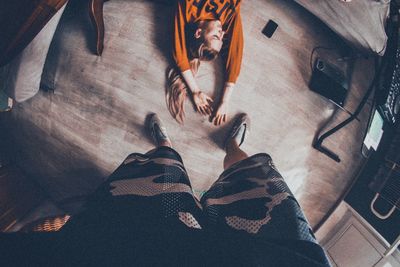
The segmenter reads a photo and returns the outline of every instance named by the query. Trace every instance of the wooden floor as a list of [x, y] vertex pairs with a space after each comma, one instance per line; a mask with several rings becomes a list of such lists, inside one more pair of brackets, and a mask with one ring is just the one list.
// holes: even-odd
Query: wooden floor
[[[171, 20], [174, 7], [149, 1], [114, 0], [105, 3], [104, 9], [106, 30], [105, 48], [102, 58], [93, 54], [94, 41], [85, 1], [72, 1], [64, 14], [50, 50], [46, 67], [46, 76], [54, 76], [56, 88], [55, 94], [41, 92], [32, 99], [15, 107], [5, 125], [15, 138], [13, 144], [20, 167], [26, 172], [58, 203], [68, 204], [89, 194], [132, 152], [146, 152], [152, 148], [152, 142], [147, 138], [143, 124], [148, 113], [156, 111], [165, 122], [176, 149], [182, 156], [196, 194], [200, 194], [209, 188], [222, 171], [224, 152], [220, 147], [232, 122], [217, 128], [195, 112], [189, 102], [186, 106], [187, 116], [185, 126], [178, 125], [170, 116], [166, 108], [165, 99], [166, 70], [171, 61]], [[251, 134], [242, 148], [250, 154], [261, 152], [270, 153], [289, 186], [299, 201], [312, 225], [316, 225], [349, 185], [362, 161], [360, 151], [368, 106], [361, 116], [361, 122], [356, 121], [327, 140], [325, 144], [340, 155], [342, 162], [337, 163], [312, 148], [311, 143], [318, 129], [334, 112], [334, 106], [308, 89], [311, 50], [316, 46], [336, 48], [332, 50], [319, 49], [317, 54], [343, 67], [345, 63], [335, 60], [340, 57], [337, 49], [341, 43], [335, 35], [318, 20], [292, 1], [272, 0], [243, 1], [242, 10], [245, 44], [242, 71], [231, 102], [230, 119], [240, 112], [247, 112], [252, 118]], [[346, 106], [350, 111], [354, 109], [372, 79], [372, 59], [361, 58], [355, 61], [351, 89]], [[201, 89], [215, 96], [222, 87], [220, 62], [202, 65], [198, 78]], [[280, 24], [277, 31], [270, 40], [260, 32], [270, 18]], [[348, 116], [345, 112], [337, 112], [332, 123], [339, 122]]]

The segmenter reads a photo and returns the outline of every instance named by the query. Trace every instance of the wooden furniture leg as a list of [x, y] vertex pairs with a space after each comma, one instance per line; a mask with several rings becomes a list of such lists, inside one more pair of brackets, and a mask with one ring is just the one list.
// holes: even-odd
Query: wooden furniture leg
[[102, 55], [104, 44], [104, 25], [103, 12], [103, 8], [104, 0], [89, 0], [89, 12], [91, 20], [96, 32], [96, 54], [100, 56]]

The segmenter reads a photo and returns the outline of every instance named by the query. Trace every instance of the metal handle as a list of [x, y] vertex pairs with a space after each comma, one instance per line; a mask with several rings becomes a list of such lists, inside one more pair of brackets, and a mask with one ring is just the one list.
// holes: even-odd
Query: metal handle
[[375, 209], [374, 205], [380, 194], [378, 193], [376, 193], [375, 197], [373, 199], [370, 204], [370, 208], [373, 214], [379, 218], [383, 220], [384, 220], [390, 217], [393, 212], [395, 211], [396, 207], [394, 204], [392, 208], [387, 214], [384, 215], [380, 213]]

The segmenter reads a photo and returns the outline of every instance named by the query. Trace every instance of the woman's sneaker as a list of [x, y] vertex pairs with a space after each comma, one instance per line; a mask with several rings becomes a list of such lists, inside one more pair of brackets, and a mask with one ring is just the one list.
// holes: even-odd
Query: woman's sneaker
[[225, 149], [227, 148], [226, 147], [232, 140], [235, 141], [238, 146], [241, 146], [245, 140], [246, 136], [249, 134], [250, 130], [250, 119], [248, 115], [244, 113], [239, 115], [234, 124], [225, 142]]
[[165, 127], [164, 127], [162, 122], [157, 115], [158, 114], [151, 114], [148, 123], [148, 129], [151, 136], [156, 145], [159, 146], [164, 143], [168, 143], [170, 147], [172, 144], [169, 138]]

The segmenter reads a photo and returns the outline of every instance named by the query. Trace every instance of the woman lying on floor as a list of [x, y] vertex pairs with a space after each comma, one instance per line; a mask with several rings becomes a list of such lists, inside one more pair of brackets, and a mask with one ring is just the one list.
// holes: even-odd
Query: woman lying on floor
[[[229, 100], [237, 79], [239, 75], [242, 58], [243, 46], [243, 34], [240, 13], [241, 0], [178, 0], [176, 10], [174, 21], [174, 43], [173, 55], [176, 63], [177, 69], [173, 69], [168, 73], [167, 103], [170, 113], [178, 122], [182, 123], [184, 119], [184, 104], [187, 94], [191, 96], [197, 111], [206, 116], [211, 116], [215, 125], [219, 125], [227, 120]], [[210, 61], [215, 59], [220, 53], [225, 65], [225, 81], [221, 99], [214, 111], [212, 105], [213, 100], [200, 89], [194, 77], [196, 74], [201, 61]]]

